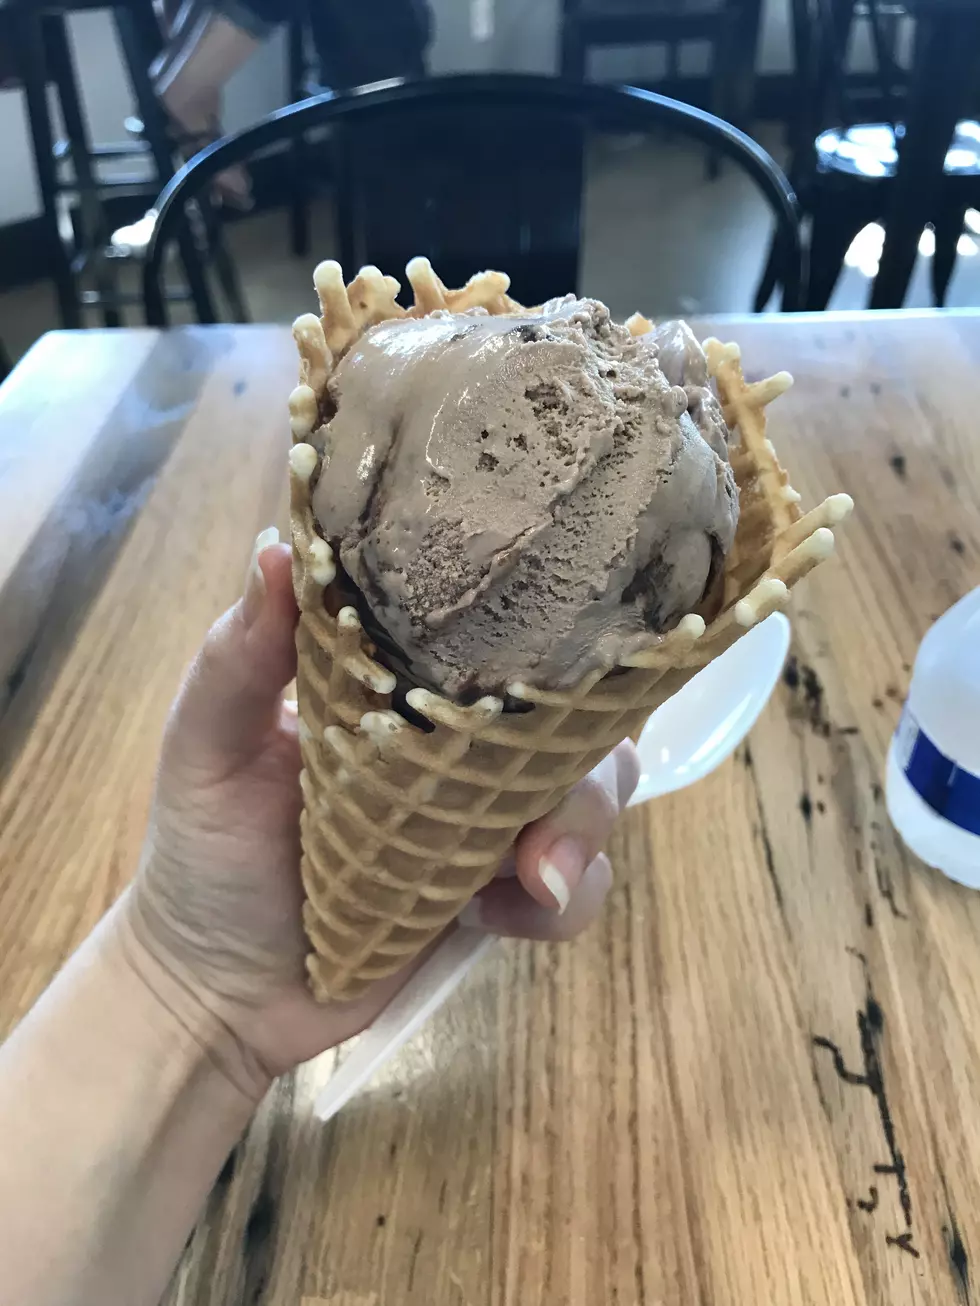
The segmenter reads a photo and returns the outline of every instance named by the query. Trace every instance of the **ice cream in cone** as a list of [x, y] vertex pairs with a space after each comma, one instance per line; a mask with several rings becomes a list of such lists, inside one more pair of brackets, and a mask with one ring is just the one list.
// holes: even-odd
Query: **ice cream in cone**
[[295, 589], [300, 609], [297, 682], [304, 768], [303, 863], [311, 986], [320, 999], [349, 999], [420, 952], [492, 876], [519, 829], [546, 812], [621, 739], [639, 730], [649, 713], [752, 625], [786, 602], [789, 587], [834, 548], [831, 528], [851, 506], [836, 495], [805, 516], [765, 434], [764, 406], [791, 383], [786, 373], [751, 386], [744, 382], [737, 347], [708, 340], [702, 349], [681, 323], [655, 328], [639, 316], [618, 327], [601, 304], [567, 298], [527, 311], [510, 299], [502, 273], [480, 273], [458, 292], [445, 289], [423, 259], [407, 268], [416, 301], [409, 311], [397, 305], [398, 282], [368, 268], [347, 287], [336, 263], [316, 269], [321, 314], [296, 321], [302, 381], [291, 397], [291, 502]]

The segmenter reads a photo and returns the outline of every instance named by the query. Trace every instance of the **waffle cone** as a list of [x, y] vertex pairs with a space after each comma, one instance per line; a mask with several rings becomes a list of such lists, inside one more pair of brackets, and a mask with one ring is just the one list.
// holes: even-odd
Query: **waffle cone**
[[[301, 317], [293, 329], [301, 355], [301, 383], [290, 398], [293, 438], [290, 467], [294, 586], [299, 607], [297, 683], [303, 763], [302, 873], [306, 896], [303, 921], [312, 947], [307, 962], [312, 991], [320, 1000], [351, 1000], [372, 982], [399, 970], [441, 932], [471, 896], [490, 880], [521, 827], [546, 813], [623, 738], [637, 735], [649, 714], [752, 626], [787, 602], [790, 587], [834, 549], [832, 529], [852, 506], [846, 495], [835, 495], [805, 515], [765, 433], [765, 406], [792, 383], [787, 373], [753, 384], [745, 383], [737, 345], [706, 341], [706, 355], [733, 437], [730, 456], [740, 492], [740, 522], [727, 564], [724, 607], [710, 626], [693, 613], [613, 670], [591, 672], [573, 689], [556, 692], [512, 684], [508, 693], [534, 710], [504, 712], [501, 700], [488, 696], [465, 708], [421, 688], [408, 691], [407, 705], [433, 727], [427, 732], [392, 707], [395, 676], [378, 661], [353, 606], [345, 606], [331, 550], [316, 529], [311, 500], [320, 455], [308, 441], [320, 422], [325, 388], [334, 364], [367, 326], [392, 317], [482, 307], [493, 313], [525, 311], [507, 296], [508, 279], [500, 273], [481, 273], [456, 292], [442, 286], [425, 260], [416, 259], [407, 267], [416, 302], [408, 311], [396, 304], [397, 282], [368, 267], [346, 288], [338, 264], [321, 264], [315, 275], [323, 315]], [[646, 320], [635, 316], [627, 324], [636, 335], [650, 328]]]

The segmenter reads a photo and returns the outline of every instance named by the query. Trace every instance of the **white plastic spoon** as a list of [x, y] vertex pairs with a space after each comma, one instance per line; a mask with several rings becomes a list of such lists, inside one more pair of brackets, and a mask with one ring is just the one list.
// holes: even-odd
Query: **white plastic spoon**
[[[686, 787], [707, 776], [731, 754], [753, 726], [779, 679], [789, 647], [790, 627], [786, 617], [777, 613], [763, 621], [707, 666], [651, 716], [639, 740], [641, 776], [630, 806]], [[490, 950], [496, 939], [477, 930], [460, 928], [453, 931], [368, 1029], [332, 1077], [316, 1101], [315, 1113], [322, 1121], [330, 1120], [417, 1031], [449, 996], [475, 964]]]

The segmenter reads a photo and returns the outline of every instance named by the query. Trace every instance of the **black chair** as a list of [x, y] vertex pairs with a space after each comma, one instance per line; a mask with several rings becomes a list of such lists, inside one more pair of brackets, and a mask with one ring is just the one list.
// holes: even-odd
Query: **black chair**
[[[917, 14], [912, 73], [905, 74], [896, 55], [897, 22], [906, 8], [885, 0], [792, 0], [794, 56], [801, 87], [799, 110], [792, 123], [789, 174], [809, 225], [807, 284], [803, 304], [809, 310], [824, 310], [832, 294], [852, 240], [869, 222], [885, 222], [886, 235], [898, 226], [905, 230], [903, 274], [893, 276], [884, 258], [871, 296], [871, 307], [899, 307], [905, 294], [918, 237], [927, 221], [936, 231], [936, 254], [931, 268], [934, 302], [944, 303], [966, 208], [976, 199], [980, 172], [980, 128], [968, 121], [957, 124], [952, 99], [964, 110], [969, 79], [964, 66], [976, 61], [980, 22], [973, 18], [974, 36], [953, 40], [951, 27], [936, 18], [950, 0], [928, 0]], [[869, 25], [875, 58], [874, 79], [863, 83], [846, 75], [845, 58], [854, 25], [861, 20]], [[775, 259], [770, 257], [753, 303], [758, 311], [767, 303], [778, 282]], [[925, 135], [932, 150], [931, 166], [923, 166], [922, 151], [908, 149]], [[867, 120], [869, 95], [877, 107], [877, 120]], [[907, 222], [914, 208], [919, 227], [909, 235]]]
[[202, 151], [170, 181], [157, 202], [158, 218], [147, 249], [143, 280], [148, 323], [160, 326], [167, 320], [159, 281], [164, 253], [183, 227], [185, 207], [219, 170], [273, 146], [287, 148], [297, 135], [330, 124], [343, 126], [341, 260], [348, 270], [369, 263], [400, 270], [415, 253], [429, 256], [447, 284], [460, 284], [479, 268], [498, 265], [511, 275], [514, 297], [533, 304], [578, 286], [584, 132], [588, 129], [634, 133], [669, 128], [716, 151], [742, 168], [761, 191], [774, 215], [784, 309], [797, 307], [800, 279], [800, 244], [795, 198], [783, 174], [758, 144], [708, 113], [645, 91], [573, 83], [553, 78], [513, 75], [469, 75], [384, 83], [341, 94], [328, 93], [278, 111], [257, 124]]
[[[98, 310], [104, 326], [119, 326], [123, 308], [141, 305], [141, 296], [123, 288], [118, 273], [129, 254], [111, 244], [112, 230], [124, 210], [138, 217], [174, 172], [173, 149], [163, 111], [156, 99], [147, 69], [159, 45], [159, 32], [149, 4], [138, 0], [0, 0], [0, 40], [6, 40], [15, 74], [23, 87], [41, 200], [48, 261], [56, 291], [62, 326], [81, 327], [85, 308]], [[108, 9], [142, 122], [142, 139], [100, 144], [92, 141], [83, 106], [66, 19], [72, 12]], [[237, 286], [227, 281], [230, 265], [221, 245], [219, 225], [206, 196], [201, 197], [195, 231], [181, 232], [180, 247], [187, 290], [170, 292], [172, 298], [192, 298], [198, 321], [216, 321], [217, 312], [204, 271], [205, 258], [216, 260], [226, 293], [234, 300]], [[60, 140], [54, 136], [47, 89], [55, 90], [65, 134]], [[102, 167], [110, 159], [117, 166], [110, 177]], [[245, 313], [239, 296], [235, 308]]]
[[711, 108], [716, 115], [744, 127], [751, 116], [755, 65], [762, 0], [562, 0], [559, 64], [561, 77], [585, 81], [591, 50], [610, 46], [663, 45], [667, 53], [667, 80], [673, 90], [678, 83], [678, 48], [685, 42], [705, 42], [711, 49]]
[[908, 0], [916, 19], [916, 37], [908, 86], [906, 112], [896, 175], [889, 191], [885, 220], [885, 242], [870, 299], [871, 308], [896, 308], [902, 304], [913, 269], [919, 237], [926, 222], [933, 223], [936, 248], [931, 269], [934, 302], [942, 306], [952, 276], [966, 208], [980, 205], [980, 122], [960, 116], [978, 111], [977, 85], [980, 80], [980, 9], [974, 0]]
[[[426, 75], [426, 52], [432, 36], [432, 22], [427, 0], [372, 0], [371, 7], [352, 5], [344, 0], [328, 4], [314, 0], [292, 0], [295, 11], [287, 30], [287, 75], [289, 103], [392, 78], [420, 78]], [[290, 246], [295, 257], [307, 257], [310, 249], [310, 198], [317, 188], [317, 165], [324, 162], [319, 152], [308, 149], [301, 133], [293, 139], [290, 162], [291, 166]]]

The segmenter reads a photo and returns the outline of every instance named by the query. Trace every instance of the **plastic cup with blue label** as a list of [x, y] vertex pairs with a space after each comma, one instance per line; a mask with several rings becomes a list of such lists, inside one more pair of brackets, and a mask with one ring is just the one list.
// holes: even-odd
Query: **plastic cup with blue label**
[[889, 752], [886, 777], [886, 799], [890, 818], [908, 847], [925, 862], [968, 887], [980, 888], [980, 587], [951, 607], [928, 632], [919, 650], [905, 708]]

